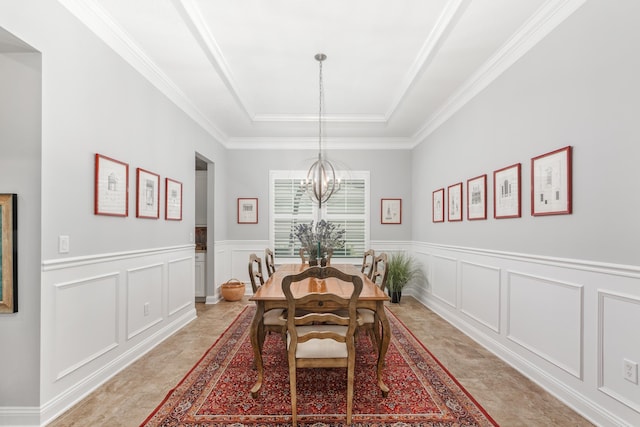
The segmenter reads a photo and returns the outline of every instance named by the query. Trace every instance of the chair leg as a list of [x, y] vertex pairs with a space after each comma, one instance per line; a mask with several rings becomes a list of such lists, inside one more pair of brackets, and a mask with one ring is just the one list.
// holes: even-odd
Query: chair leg
[[292, 411], [292, 427], [297, 427], [297, 407], [296, 384], [296, 367], [295, 360], [289, 360], [289, 370], [290, 388], [290, 392]]
[[355, 359], [355, 355], [351, 355], [348, 360], [347, 375], [347, 403], [346, 424], [350, 426], [352, 422], [352, 413], [354, 390], [354, 377]]

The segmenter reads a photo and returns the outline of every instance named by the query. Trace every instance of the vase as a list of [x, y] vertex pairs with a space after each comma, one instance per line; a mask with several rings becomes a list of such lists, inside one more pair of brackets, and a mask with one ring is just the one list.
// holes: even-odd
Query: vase
[[309, 259], [309, 265], [312, 266], [316, 266], [318, 265], [318, 261], [317, 258], [312, 258], [314, 259]]

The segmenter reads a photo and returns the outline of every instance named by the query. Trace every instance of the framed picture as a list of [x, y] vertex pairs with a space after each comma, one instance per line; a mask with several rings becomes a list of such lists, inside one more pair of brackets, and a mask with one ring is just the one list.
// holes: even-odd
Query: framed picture
[[182, 183], [178, 181], [169, 178], [165, 178], [165, 220], [182, 220]]
[[237, 222], [240, 224], [258, 224], [258, 198], [237, 198]]
[[432, 222], [444, 222], [444, 188], [442, 188], [437, 190], [433, 191], [432, 196]]
[[402, 206], [402, 199], [396, 198], [398, 199], [381, 199], [381, 224], [401, 224]]
[[572, 214], [572, 147], [568, 146], [563, 148], [538, 156], [531, 159], [531, 214], [535, 216], [564, 214]]
[[0, 286], [0, 313], [14, 313], [18, 311], [17, 256], [17, 194], [0, 194]]
[[467, 216], [468, 220], [483, 220], [487, 218], [487, 206], [486, 202], [487, 182], [487, 175], [486, 174], [467, 180]]
[[160, 188], [159, 190], [160, 179], [159, 175], [137, 167], [136, 173], [137, 183], [137, 194], [136, 217], [144, 218], [159, 219], [159, 202]]
[[455, 184], [448, 187], [448, 221], [453, 222], [458, 221], [462, 221], [462, 182]]
[[519, 163], [494, 171], [494, 218], [498, 219], [503, 218], [510, 218], [521, 217], [521, 164]]
[[128, 196], [129, 168], [128, 164], [96, 153], [95, 158], [94, 209], [94, 214], [99, 215], [121, 216], [125, 217], [128, 216]]

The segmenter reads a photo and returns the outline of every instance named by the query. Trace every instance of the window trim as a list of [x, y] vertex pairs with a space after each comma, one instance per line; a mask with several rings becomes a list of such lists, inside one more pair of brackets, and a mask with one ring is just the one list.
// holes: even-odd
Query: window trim
[[[302, 180], [306, 178], [307, 174], [307, 170], [269, 170], [269, 238], [270, 246], [273, 247], [275, 243], [275, 231], [274, 222], [276, 217], [275, 212], [275, 188], [274, 183], [276, 179], [285, 179]], [[363, 217], [365, 222], [364, 229], [364, 243], [365, 251], [370, 245], [371, 222], [370, 207], [370, 171], [348, 171], [346, 179], [362, 179], [364, 182], [364, 212]], [[338, 263], [345, 264], [358, 264], [362, 261], [360, 256], [355, 258], [338, 258]], [[277, 260], [279, 264], [300, 262], [300, 257], [295, 257], [289, 258], [279, 257]], [[314, 207], [314, 212], [312, 216], [316, 216], [317, 207]]]

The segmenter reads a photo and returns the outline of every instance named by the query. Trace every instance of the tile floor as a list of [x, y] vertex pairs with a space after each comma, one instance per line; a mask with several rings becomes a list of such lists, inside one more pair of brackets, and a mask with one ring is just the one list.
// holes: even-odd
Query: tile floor
[[[404, 296], [400, 304], [388, 304], [390, 308], [448, 369], [501, 426], [509, 427], [556, 426], [593, 426], [588, 421], [450, 325], [414, 299]], [[107, 382], [68, 411], [48, 425], [52, 427], [139, 426], [212, 344], [241, 309], [250, 302], [246, 298], [237, 302], [222, 302], [212, 305], [196, 304], [198, 318]]]

